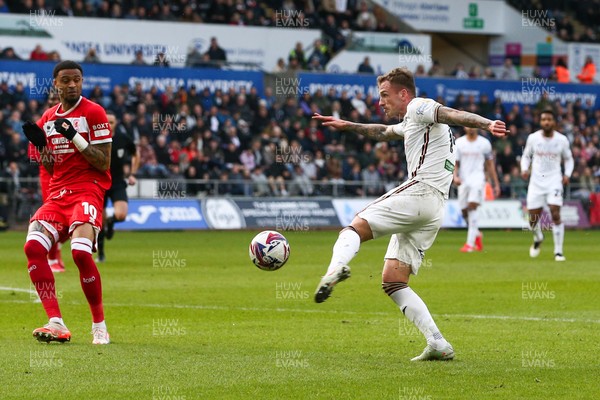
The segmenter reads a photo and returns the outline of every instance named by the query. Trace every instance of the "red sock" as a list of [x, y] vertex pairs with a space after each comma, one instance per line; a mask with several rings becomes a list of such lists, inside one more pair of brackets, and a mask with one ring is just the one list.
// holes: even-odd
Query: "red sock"
[[39, 232], [32, 232], [28, 234], [24, 249], [26, 255], [28, 260], [28, 269], [31, 281], [34, 285], [49, 319], [53, 317], [61, 318], [61, 315], [56, 294], [54, 277], [47, 260], [48, 249], [51, 245], [51, 241], [46, 236]]
[[102, 300], [102, 291], [100, 275], [92, 256], [92, 243], [89, 239], [83, 238], [75, 238], [71, 240], [71, 246], [73, 259], [79, 270], [80, 274], [81, 285], [90, 307], [94, 323], [98, 323], [104, 321], [104, 316]]

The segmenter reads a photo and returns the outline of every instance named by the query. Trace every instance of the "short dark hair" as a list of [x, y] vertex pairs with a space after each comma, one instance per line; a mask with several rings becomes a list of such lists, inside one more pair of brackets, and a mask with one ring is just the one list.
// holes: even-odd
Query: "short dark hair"
[[72, 69], [78, 69], [82, 74], [83, 76], [83, 70], [80, 64], [76, 62], [70, 60], [66, 60], [61, 62], [60, 62], [54, 67], [53, 72], [53, 77], [56, 78], [61, 70]]
[[556, 116], [554, 110], [550, 108], [545, 108], [547, 109], [543, 109], [540, 113], [540, 117], [544, 114], [551, 114], [554, 120], [555, 118], [556, 120]]
[[414, 77], [411, 71], [406, 68], [400, 67], [401, 68], [396, 68], [383, 75], [377, 77], [377, 82], [379, 86], [383, 81], [388, 81], [391, 83], [400, 86], [405, 89], [414, 96], [416, 93], [416, 88], [415, 84]]

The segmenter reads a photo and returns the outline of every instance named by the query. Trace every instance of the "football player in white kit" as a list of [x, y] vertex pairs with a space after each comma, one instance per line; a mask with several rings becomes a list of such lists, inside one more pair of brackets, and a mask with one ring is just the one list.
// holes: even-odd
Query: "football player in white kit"
[[456, 167], [454, 173], [454, 183], [458, 188], [458, 200], [463, 216], [468, 226], [467, 241], [459, 251], [464, 252], [483, 251], [482, 235], [478, 227], [478, 207], [482, 204], [484, 197], [486, 180], [485, 171], [492, 183], [495, 197], [499, 196], [500, 188], [490, 141], [486, 138], [478, 134], [478, 130], [474, 128], [465, 128], [465, 135], [456, 140]]
[[432, 245], [443, 219], [445, 203], [452, 180], [455, 161], [454, 136], [447, 124], [468, 126], [488, 130], [498, 136], [504, 136], [506, 132], [505, 122], [492, 121], [475, 114], [446, 107], [430, 99], [417, 98], [413, 74], [407, 68], [396, 68], [377, 78], [380, 97], [379, 103], [388, 117], [400, 117], [402, 122], [396, 125], [370, 124], [361, 124], [343, 120], [330, 116], [313, 115], [324, 125], [342, 131], [352, 131], [380, 141], [404, 139], [409, 179], [371, 203], [362, 211], [357, 214], [349, 226], [342, 230], [333, 248], [333, 254], [327, 273], [320, 281], [315, 296], [315, 301], [320, 304], [330, 296], [334, 286], [350, 276], [350, 269], [348, 265], [357, 253], [362, 242], [392, 234], [386, 253], [382, 277], [382, 287], [410, 321], [414, 323], [428, 341], [423, 353], [411, 360], [446, 360], [454, 358], [454, 349], [441, 334], [424, 302], [408, 285], [410, 274], [417, 274], [426, 250]]
[[[559, 132], [554, 130], [556, 121], [553, 110], [543, 110], [540, 115], [540, 123], [541, 129], [528, 136], [521, 161], [521, 167], [522, 175], [525, 180], [529, 179], [527, 198], [527, 205], [530, 228], [533, 232], [534, 241], [530, 248], [530, 257], [537, 257], [541, 250], [541, 244], [544, 239], [540, 222], [542, 211], [545, 204], [549, 207], [553, 222], [554, 256], [556, 261], [566, 261], [563, 253], [564, 225], [561, 221], [560, 211], [563, 204], [563, 186], [567, 185], [574, 168], [574, 162], [567, 137]], [[564, 174], [561, 169], [561, 162], [564, 162]]]

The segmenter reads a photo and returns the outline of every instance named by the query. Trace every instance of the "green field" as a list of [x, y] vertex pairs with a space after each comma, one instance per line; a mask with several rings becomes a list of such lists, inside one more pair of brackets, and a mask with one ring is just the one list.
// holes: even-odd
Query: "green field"
[[381, 289], [380, 274], [386, 239], [366, 243], [352, 263], [352, 278], [338, 286], [329, 300], [319, 305], [312, 302], [313, 291], [327, 265], [337, 232], [285, 232], [291, 246], [291, 260], [278, 272], [262, 272], [250, 263], [246, 247], [256, 232], [117, 233], [107, 245], [107, 262], [101, 265], [106, 317], [112, 343], [101, 347], [91, 345], [90, 316], [70, 254], [66, 251], [67, 272], [56, 277], [64, 319], [74, 336], [69, 344], [41, 344], [32, 339], [31, 330], [47, 322], [42, 308], [27, 291], [30, 287], [23, 250], [24, 232], [0, 233], [1, 264], [0, 273], [0, 344], [1, 350], [0, 399], [271, 399], [599, 399], [600, 266], [600, 231], [566, 232], [565, 263], [553, 262], [551, 234], [537, 260], [529, 259], [530, 233], [495, 231], [485, 233], [485, 252], [474, 254], [459, 253], [466, 231], [442, 231], [411, 286], [426, 302], [443, 334], [453, 344], [457, 358], [449, 362], [410, 362], [425, 346], [424, 340]]

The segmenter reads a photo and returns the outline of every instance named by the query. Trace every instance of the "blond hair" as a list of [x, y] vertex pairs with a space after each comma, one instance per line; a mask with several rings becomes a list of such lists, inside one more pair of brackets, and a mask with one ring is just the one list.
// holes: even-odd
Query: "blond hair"
[[378, 76], [377, 81], [378, 85], [385, 81], [388, 81], [392, 84], [397, 85], [405, 89], [414, 96], [416, 95], [416, 88], [415, 84], [414, 77], [411, 71], [403, 67], [399, 67], [394, 69], [383, 75]]

